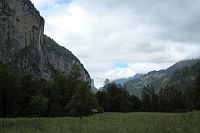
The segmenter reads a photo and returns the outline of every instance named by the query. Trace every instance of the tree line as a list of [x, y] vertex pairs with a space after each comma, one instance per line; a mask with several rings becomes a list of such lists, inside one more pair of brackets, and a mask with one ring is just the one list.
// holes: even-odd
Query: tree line
[[195, 79], [190, 82], [189, 86], [184, 85], [184, 89], [182, 89], [172, 85], [159, 90], [161, 91], [156, 92], [153, 86], [148, 85], [143, 87], [142, 95], [138, 97], [131, 95], [127, 92], [125, 87], [112, 83], [108, 80], [106, 80], [103, 89], [99, 91], [95, 94], [92, 93], [90, 83], [85, 82], [80, 79], [80, 69], [76, 66], [74, 66], [71, 72], [68, 77], [67, 77], [62, 74], [57, 74], [54, 79], [50, 81], [46, 81], [45, 79], [39, 79], [29, 75], [22, 74], [18, 72], [6, 65], [0, 63], [0, 117], [29, 117], [42, 116], [46, 117], [69, 116], [76, 116], [80, 117], [89, 115], [93, 114], [93, 110], [97, 110], [99, 112], [130, 112], [137, 111], [160, 112], [182, 112], [189, 111], [195, 109], [200, 109], [200, 68]]
[[32, 76], [28, 75], [21, 74], [8, 66], [0, 63], [0, 117], [26, 117], [43, 116], [47, 117], [66, 116], [66, 115], [71, 116], [80, 116], [80, 117], [92, 114], [92, 109], [98, 107], [98, 103], [96, 98], [91, 91], [89, 83], [80, 80], [80, 69], [76, 66], [72, 67], [72, 71], [68, 77], [66, 77], [62, 74], [57, 74], [54, 79], [55, 80], [49, 81], [44, 80], [46, 79], [39, 79]]
[[113, 112], [129, 112], [134, 111], [155, 112], [184, 112], [194, 110], [199, 110], [200, 108], [200, 67], [197, 72], [197, 75], [195, 79], [190, 81], [186, 83], [182, 83], [181, 85], [170, 85], [165, 88], [161, 88], [160, 90], [156, 92], [153, 86], [149, 85], [143, 87], [142, 95], [139, 97], [137, 97], [133, 95], [129, 95], [129, 94], [126, 90], [126, 88], [120, 85], [117, 85], [113, 83], [110, 83], [109, 80], [106, 80], [102, 91], [97, 92], [96, 96], [99, 102], [99, 105], [104, 108], [104, 111]]
[[105, 112], [122, 112], [139, 111], [140, 109], [141, 103], [140, 99], [135, 96], [130, 96], [129, 94], [123, 86], [113, 83], [109, 83], [111, 82], [107, 79], [105, 82], [105, 84], [102, 90], [97, 92], [96, 95], [97, 98], [99, 102], [99, 106], [103, 108]]

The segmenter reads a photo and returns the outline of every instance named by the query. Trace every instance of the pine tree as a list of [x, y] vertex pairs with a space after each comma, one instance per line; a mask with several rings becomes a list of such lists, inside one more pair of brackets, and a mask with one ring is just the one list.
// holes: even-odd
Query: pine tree
[[90, 90], [90, 86], [87, 82], [81, 81], [83, 82], [80, 82], [76, 91], [72, 97], [71, 100], [67, 106], [66, 105], [66, 110], [69, 110], [69, 115], [73, 116], [77, 116], [81, 118], [84, 116], [86, 116], [92, 114], [92, 109], [97, 108], [97, 102], [96, 98], [92, 93]]
[[31, 101], [31, 110], [33, 113], [34, 114], [38, 116], [39, 116], [39, 120], [40, 118], [40, 116], [47, 111], [48, 107], [48, 99], [42, 95], [35, 95], [37, 96], [32, 96]]

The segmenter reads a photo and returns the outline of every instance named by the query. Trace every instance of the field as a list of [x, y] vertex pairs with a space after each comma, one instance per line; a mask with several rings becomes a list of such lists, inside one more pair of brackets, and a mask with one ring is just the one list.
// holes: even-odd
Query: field
[[200, 112], [191, 112], [187, 113], [105, 113], [100, 115], [96, 115], [88, 117], [84, 117], [83, 119], [70, 117], [58, 118], [41, 118], [41, 120], [34, 118], [28, 118], [6, 119], [0, 119], [0, 133], [200, 133]]

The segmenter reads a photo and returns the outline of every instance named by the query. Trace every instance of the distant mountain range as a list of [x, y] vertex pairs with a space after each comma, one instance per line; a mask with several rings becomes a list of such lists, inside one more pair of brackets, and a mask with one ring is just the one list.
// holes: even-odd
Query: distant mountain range
[[122, 86], [129, 81], [140, 78], [140, 77], [144, 75], [145, 74], [136, 73], [138, 74], [136, 74], [132, 77], [126, 78], [122, 78], [114, 80], [113, 79], [112, 83], [123, 85]]
[[191, 60], [184, 60], [176, 63], [172, 66], [164, 70], [154, 71], [152, 71], [146, 74], [136, 74], [135, 76], [128, 78], [124, 78], [112, 81], [114, 83], [124, 85], [129, 93], [129, 94], [139, 96], [141, 96], [142, 90], [144, 86], [151, 85], [154, 87], [157, 92], [162, 88], [164, 88], [171, 85], [178, 86], [182, 86], [180, 85], [193, 80], [194, 80], [197, 73], [197, 69], [199, 68], [200, 64], [200, 59], [193, 59]]

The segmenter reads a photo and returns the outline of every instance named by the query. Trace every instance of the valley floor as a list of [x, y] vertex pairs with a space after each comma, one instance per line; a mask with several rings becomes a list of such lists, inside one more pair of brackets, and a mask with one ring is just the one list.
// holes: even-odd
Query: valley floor
[[28, 118], [6, 119], [0, 119], [0, 133], [200, 133], [200, 114], [199, 110], [194, 112], [182, 113], [142, 113], [138, 112], [134, 113], [105, 113], [83, 118], [84, 119], [70, 117], [58, 118], [43, 118], [39, 120], [35, 118]]

